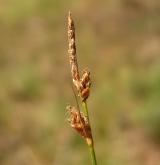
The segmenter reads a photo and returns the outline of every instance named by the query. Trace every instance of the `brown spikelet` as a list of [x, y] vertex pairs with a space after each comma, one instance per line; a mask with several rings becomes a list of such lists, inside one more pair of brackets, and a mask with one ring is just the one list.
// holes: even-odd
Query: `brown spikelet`
[[71, 14], [69, 11], [68, 20], [68, 37], [69, 49], [68, 47], [69, 58], [71, 70], [72, 78], [73, 78], [73, 82], [75, 81], [79, 81], [80, 78], [79, 75], [77, 60], [76, 55], [76, 51], [75, 36], [75, 29], [73, 20], [71, 16]]
[[88, 70], [83, 71], [82, 76], [83, 77], [80, 77], [78, 68], [78, 64], [76, 55], [76, 51], [75, 36], [75, 28], [73, 20], [71, 16], [71, 14], [69, 11], [68, 20], [68, 40], [69, 46], [68, 51], [70, 64], [71, 70], [71, 72], [73, 83], [77, 90], [80, 97], [81, 97], [82, 101], [84, 101], [89, 97], [90, 91], [90, 84], [91, 86], [90, 79], [90, 72], [86, 71]]
[[82, 101], [84, 101], [89, 97], [90, 91], [91, 82], [90, 79], [90, 72], [86, 70], [84, 70], [82, 74], [81, 81], [80, 80], [81, 89], [80, 87], [81, 93], [80, 91], [81, 95]]
[[83, 114], [83, 113], [78, 111], [75, 107], [69, 106], [67, 106], [67, 110], [69, 111], [70, 115], [68, 120], [72, 128], [76, 130], [84, 139], [89, 140], [87, 139], [92, 139], [91, 130], [90, 126], [87, 119]]

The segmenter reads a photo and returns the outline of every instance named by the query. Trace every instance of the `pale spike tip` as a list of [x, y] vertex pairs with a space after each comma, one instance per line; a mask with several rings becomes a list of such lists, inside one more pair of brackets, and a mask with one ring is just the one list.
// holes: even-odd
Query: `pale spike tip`
[[69, 10], [68, 15], [70, 18], [72, 14], [70, 10]]

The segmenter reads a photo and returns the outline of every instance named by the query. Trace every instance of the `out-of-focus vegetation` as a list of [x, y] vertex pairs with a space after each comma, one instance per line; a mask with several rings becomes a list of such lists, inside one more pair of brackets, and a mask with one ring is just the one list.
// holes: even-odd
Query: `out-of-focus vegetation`
[[81, 139], [67, 124], [65, 106], [69, 103], [75, 104], [74, 96], [71, 89], [69, 65], [67, 53], [67, 20], [68, 10], [72, 11], [76, 26], [78, 59], [80, 64], [80, 68], [88, 67], [90, 69], [92, 78], [92, 89], [90, 98], [88, 102], [89, 106], [95, 141], [98, 163], [102, 165], [159, 165], [160, 159], [160, 45], [160, 0], [111, 0], [107, 1], [85, 0], [77, 1], [71, 0], [67, 1], [59, 0], [28, 0], [24, 1], [16, 0], [1, 0], [0, 3], [0, 165], [7, 165], [76, 165], [89, 164], [89, 159], [86, 145]]

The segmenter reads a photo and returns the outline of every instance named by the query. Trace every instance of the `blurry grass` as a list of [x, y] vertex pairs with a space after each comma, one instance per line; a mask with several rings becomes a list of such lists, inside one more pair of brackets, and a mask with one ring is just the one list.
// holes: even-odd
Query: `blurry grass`
[[1, 11], [0, 16], [1, 14], [1, 18], [0, 20], [4, 22], [9, 25], [14, 25], [20, 22], [24, 22], [24, 20], [28, 19], [28, 18], [33, 16], [37, 16], [37, 13], [41, 14], [42, 12], [43, 14], [43, 18], [44, 16], [51, 17], [52, 15], [52, 20], [56, 15], [57, 10], [62, 9], [61, 7], [64, 5], [64, 2], [61, 0], [57, 2], [56, 0], [45, 0], [47, 1], [41, 0], [36, 0], [34, 1], [30, 0], [23, 2], [19, 0], [12, 0], [8, 3], [3, 2], [3, 7], [1, 7]]
[[[137, 100], [140, 99], [144, 99], [140, 109], [138, 109], [137, 116], [139, 121], [143, 126], [148, 135], [153, 138], [156, 142], [160, 143], [160, 113], [159, 109], [160, 105], [159, 98], [160, 100], [160, 73], [159, 69], [155, 70], [154, 68], [150, 74], [149, 72], [144, 80], [144, 76], [142, 79], [143, 79], [143, 84], [141, 80], [140, 83], [137, 87], [137, 85], [136, 83], [136, 88], [133, 89], [138, 92], [136, 92]], [[130, 93], [134, 93], [133, 91]], [[144, 88], [145, 87], [147, 88]]]
[[19, 99], [28, 100], [32, 100], [40, 96], [41, 90], [43, 88], [41, 80], [39, 79], [35, 73], [29, 71], [28, 73], [26, 72], [24, 72], [22, 76], [19, 78], [19, 82], [17, 82], [17, 88], [16, 86], [12, 89], [15, 90], [13, 93], [14, 96], [12, 97]]
[[159, 88], [160, 82], [160, 75], [159, 66], [156, 66], [155, 64], [155, 66], [148, 69], [147, 67], [145, 73], [144, 69], [140, 71], [137, 73], [132, 70], [131, 70], [129, 78], [128, 76], [127, 84], [126, 84], [128, 89], [129, 89], [128, 93], [134, 98], [138, 101], [146, 101], [152, 99], [159, 98], [160, 94], [160, 86]]
[[26, 69], [19, 71], [14, 75], [9, 74], [11, 73], [5, 73], [1, 79], [2, 79], [2, 83], [4, 86], [5, 93], [6, 91], [12, 99], [16, 101], [17, 100], [25, 101], [29, 100], [33, 100], [39, 98], [42, 92], [43, 86], [42, 80], [39, 78], [37, 73], [35, 73], [35, 71], [29, 69], [25, 70]]
[[142, 107], [141, 112], [139, 112], [139, 119], [143, 125], [143, 126], [145, 130], [148, 135], [149, 136], [156, 142], [160, 144], [160, 115], [159, 106], [160, 108], [159, 98], [156, 102], [156, 99], [155, 101], [153, 100], [148, 103]]
[[9, 125], [9, 113], [8, 108], [6, 104], [4, 102], [0, 101], [0, 131], [1, 129], [0, 133], [1, 131], [0, 135], [2, 133], [5, 127]]

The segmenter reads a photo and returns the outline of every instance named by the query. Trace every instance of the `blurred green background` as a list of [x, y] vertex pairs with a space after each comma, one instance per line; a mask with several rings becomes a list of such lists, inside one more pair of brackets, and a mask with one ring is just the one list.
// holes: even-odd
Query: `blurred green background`
[[76, 105], [75, 100], [71, 86], [70, 71], [67, 51], [68, 47], [67, 38], [67, 19], [68, 11], [71, 10], [76, 26], [76, 38], [79, 65], [80, 69], [87, 67], [91, 70], [92, 86], [91, 93], [88, 104], [95, 142], [95, 146], [99, 165], [160, 165], [160, 0], [98, 0], [84, 0], [78, 1], [70, 0], [66, 1], [62, 0], [0, 0], [0, 165], [89, 165], [90, 161], [89, 152], [84, 141], [70, 127], [67, 121], [67, 116], [65, 108], [67, 104]]

